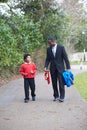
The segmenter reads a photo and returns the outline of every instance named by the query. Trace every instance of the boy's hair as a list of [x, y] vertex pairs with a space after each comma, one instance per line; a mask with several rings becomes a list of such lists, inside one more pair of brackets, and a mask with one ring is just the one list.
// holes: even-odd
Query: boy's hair
[[32, 56], [28, 53], [25, 53], [24, 56], [24, 61], [27, 57], [28, 56]]

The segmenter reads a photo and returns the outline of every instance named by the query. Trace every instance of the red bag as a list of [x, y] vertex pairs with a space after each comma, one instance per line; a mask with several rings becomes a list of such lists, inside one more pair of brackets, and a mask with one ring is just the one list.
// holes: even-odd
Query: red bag
[[48, 71], [45, 71], [44, 76], [45, 80], [47, 80], [47, 83], [50, 84], [50, 71], [46, 70]]

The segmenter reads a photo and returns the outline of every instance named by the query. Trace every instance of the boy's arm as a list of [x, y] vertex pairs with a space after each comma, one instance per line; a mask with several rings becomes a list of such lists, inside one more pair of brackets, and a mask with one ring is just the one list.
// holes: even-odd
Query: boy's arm
[[35, 64], [33, 62], [33, 70], [30, 72], [33, 74], [35, 74], [37, 70], [37, 68]]
[[23, 65], [21, 66], [19, 71], [21, 75], [26, 76], [29, 74], [27, 73], [25, 73], [24, 70]]

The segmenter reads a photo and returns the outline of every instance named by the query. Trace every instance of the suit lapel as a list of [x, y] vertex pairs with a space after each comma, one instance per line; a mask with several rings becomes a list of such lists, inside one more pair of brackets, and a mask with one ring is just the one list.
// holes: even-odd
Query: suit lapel
[[56, 58], [58, 51], [58, 43], [57, 45], [55, 57], [54, 57], [52, 50], [52, 47], [50, 47], [50, 54], [53, 56], [51, 57]]
[[52, 56], [53, 58], [54, 56], [52, 51], [52, 47], [50, 47], [50, 52]]

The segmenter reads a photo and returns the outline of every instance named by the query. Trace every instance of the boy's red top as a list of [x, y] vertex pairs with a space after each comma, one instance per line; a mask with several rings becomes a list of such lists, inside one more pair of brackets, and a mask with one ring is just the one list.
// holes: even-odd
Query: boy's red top
[[36, 73], [37, 69], [36, 65], [32, 62], [30, 63], [25, 63], [21, 65], [20, 70], [21, 76], [22, 74], [24, 78], [34, 78]]

